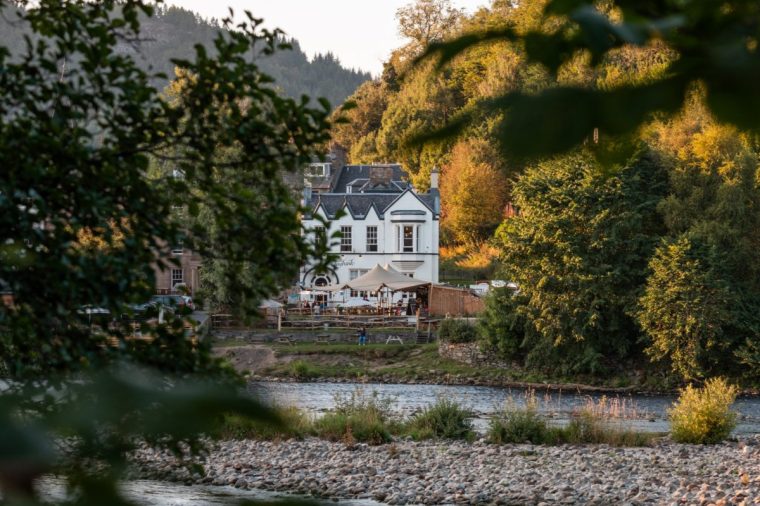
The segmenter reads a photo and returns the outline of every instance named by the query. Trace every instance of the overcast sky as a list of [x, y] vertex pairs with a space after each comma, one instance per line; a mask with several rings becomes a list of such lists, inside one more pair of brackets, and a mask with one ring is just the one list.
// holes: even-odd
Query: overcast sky
[[[264, 18], [267, 28], [282, 28], [288, 35], [298, 39], [304, 52], [310, 57], [317, 53], [333, 52], [345, 66], [367, 70], [378, 76], [382, 68], [382, 63], [393, 49], [401, 45], [402, 41], [397, 32], [395, 13], [398, 8], [408, 4], [409, 0], [191, 0], [165, 0], [169, 3], [200, 13], [205, 18], [224, 18], [228, 13], [227, 8], [231, 7], [237, 12], [249, 10], [257, 17]], [[480, 6], [489, 4], [489, 0], [452, 0], [452, 4], [471, 13]]]

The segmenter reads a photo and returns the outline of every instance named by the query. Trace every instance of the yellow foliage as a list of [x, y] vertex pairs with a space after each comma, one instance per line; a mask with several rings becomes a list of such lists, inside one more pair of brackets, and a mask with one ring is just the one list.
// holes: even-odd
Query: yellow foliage
[[124, 231], [129, 229], [127, 218], [121, 218], [121, 226], [118, 227], [115, 220], [109, 220], [108, 227], [81, 228], [76, 231], [76, 238], [75, 249], [105, 252], [123, 248], [124, 244], [125, 235]]
[[729, 409], [737, 397], [737, 387], [728, 384], [724, 378], [714, 378], [707, 381], [703, 388], [694, 388], [691, 384], [682, 390], [679, 398], [669, 413], [671, 425], [671, 435], [674, 440], [681, 443], [704, 444], [718, 443], [729, 436], [736, 423], [736, 414]]

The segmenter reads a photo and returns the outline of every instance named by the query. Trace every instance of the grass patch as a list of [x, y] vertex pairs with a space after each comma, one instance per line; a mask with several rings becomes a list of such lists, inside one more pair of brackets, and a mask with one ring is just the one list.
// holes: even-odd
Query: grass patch
[[295, 360], [288, 365], [288, 372], [291, 377], [298, 379], [307, 379], [314, 376], [315, 372], [311, 366], [306, 362], [302, 360]]
[[395, 399], [388, 397], [382, 397], [375, 391], [368, 394], [360, 387], [347, 394], [336, 394], [334, 398], [336, 409], [325, 414], [314, 423], [314, 433], [320, 437], [333, 441], [343, 441], [350, 445], [356, 441], [376, 445], [391, 442], [393, 433], [398, 431], [399, 424], [392, 412]]
[[269, 440], [301, 439], [313, 432], [311, 417], [298, 408], [294, 407], [273, 407], [274, 410], [283, 423], [276, 425], [253, 420], [235, 415], [225, 415], [216, 431], [214, 436], [220, 439], [231, 440], [241, 440], [246, 439]]
[[413, 416], [405, 425], [404, 432], [416, 440], [429, 439], [456, 439], [473, 440], [475, 436], [471, 419], [474, 416], [472, 412], [455, 401], [440, 397], [436, 403]]
[[525, 406], [518, 406], [514, 400], [508, 401], [503, 411], [490, 419], [487, 435], [489, 441], [497, 444], [518, 443], [526, 443], [550, 445], [563, 444], [606, 444], [612, 446], [647, 446], [657, 434], [633, 431], [625, 425], [625, 420], [637, 416], [635, 406], [628, 404], [623, 400], [615, 399], [611, 401], [604, 396], [595, 401], [589, 398], [583, 408], [573, 414], [569, 424], [564, 427], [552, 426], [539, 409], [539, 403], [533, 391], [526, 392]]
[[489, 425], [487, 433], [487, 438], [490, 442], [498, 444], [519, 443], [527, 443], [542, 444], [549, 440], [549, 429], [546, 419], [538, 412], [538, 403], [534, 391], [528, 391], [525, 397], [525, 406], [520, 408], [513, 399], [508, 400], [503, 410], [489, 420]]

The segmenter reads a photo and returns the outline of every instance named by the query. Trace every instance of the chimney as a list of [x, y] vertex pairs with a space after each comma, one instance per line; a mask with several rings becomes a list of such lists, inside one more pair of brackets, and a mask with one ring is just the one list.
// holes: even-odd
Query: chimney
[[434, 166], [431, 172], [430, 177], [430, 189], [436, 189], [436, 191], [439, 187], [439, 172], [438, 167]]
[[393, 175], [393, 168], [386, 166], [371, 166], [369, 173], [370, 183], [370, 187], [383, 186], [389, 186]]
[[310, 205], [312, 198], [312, 187], [310, 183], [306, 182], [303, 189], [302, 196], [302, 207], [306, 207]]

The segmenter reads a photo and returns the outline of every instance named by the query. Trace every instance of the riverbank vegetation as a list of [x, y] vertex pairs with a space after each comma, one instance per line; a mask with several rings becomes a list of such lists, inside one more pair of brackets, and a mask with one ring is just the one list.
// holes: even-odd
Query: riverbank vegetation
[[518, 405], [514, 400], [507, 402], [503, 409], [489, 420], [487, 437], [490, 442], [500, 444], [517, 443], [546, 444], [550, 445], [563, 444], [606, 444], [612, 446], [646, 446], [659, 434], [634, 431], [627, 427], [625, 421], [630, 416], [635, 416], [635, 413], [629, 413], [624, 409], [614, 409], [619, 403], [609, 403], [604, 396], [597, 401], [588, 399], [583, 407], [573, 414], [568, 424], [564, 426], [553, 424], [540, 409], [540, 402], [533, 391], [528, 391], [522, 405]]
[[[398, 414], [393, 397], [381, 397], [375, 392], [368, 393], [361, 388], [335, 397], [335, 408], [321, 415], [310, 415], [296, 408], [275, 408], [280, 417], [291, 425], [285, 429], [274, 430], [269, 426], [258, 423], [252, 423], [238, 417], [225, 416], [214, 435], [221, 439], [279, 440], [300, 439], [310, 436], [351, 444], [359, 442], [377, 445], [405, 438], [416, 440], [456, 440], [473, 441], [477, 436], [473, 423], [474, 414], [469, 408], [454, 400], [443, 398], [404, 419]], [[508, 402], [500, 412], [490, 417], [485, 439], [494, 444], [527, 443], [542, 445], [580, 444], [606, 444], [612, 446], [646, 446], [661, 434], [633, 431], [626, 423], [636, 416], [635, 411], [620, 410], [620, 404], [602, 398], [597, 401], [588, 399], [582, 407], [572, 413], [567, 424], [559, 424], [550, 416], [551, 406], [542, 408], [531, 390], [522, 402]], [[727, 432], [711, 442], [723, 441], [731, 431]]]

